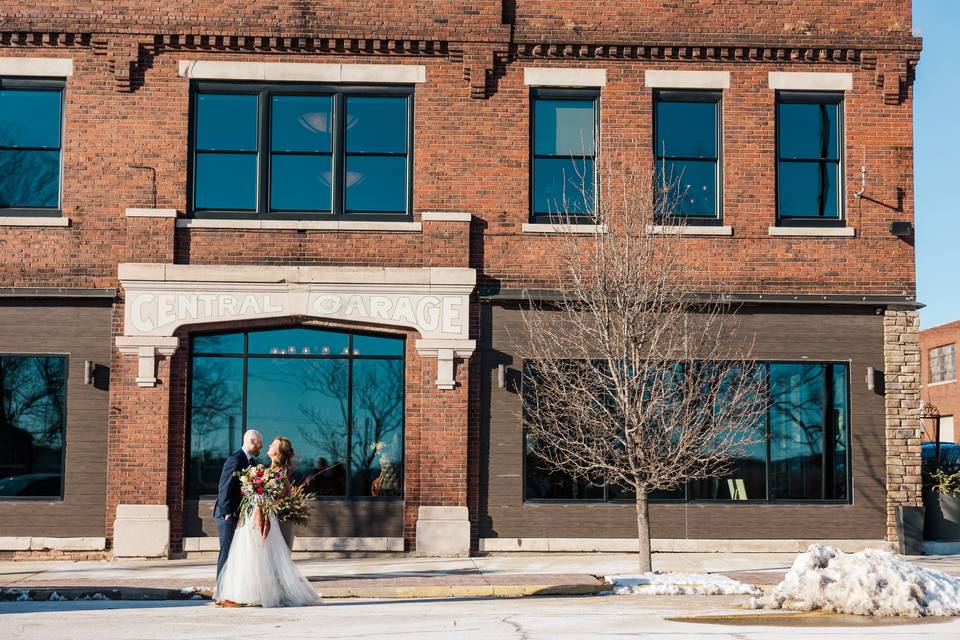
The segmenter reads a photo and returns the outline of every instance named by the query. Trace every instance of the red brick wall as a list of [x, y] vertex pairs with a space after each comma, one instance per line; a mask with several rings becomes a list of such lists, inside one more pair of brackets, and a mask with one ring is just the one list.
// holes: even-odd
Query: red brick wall
[[[559, 239], [520, 232], [528, 217], [530, 91], [523, 83], [524, 66], [592, 67], [608, 70], [601, 98], [601, 125], [608, 152], [643, 172], [651, 169], [651, 90], [642, 84], [645, 69], [730, 70], [732, 87], [724, 93], [724, 223], [733, 227], [733, 237], [687, 238], [693, 279], [703, 288], [746, 293], [875, 294], [914, 295], [914, 246], [889, 234], [890, 221], [913, 221], [912, 68], [919, 54], [919, 40], [910, 36], [910, 0], [843, 4], [830, 0], [652, 1], [404, 0], [310, 3], [282, 0], [268, 6], [247, 2], [113, 2], [107, 10], [91, 0], [0, 0], [6, 22], [0, 26], [0, 56], [73, 57], [75, 74], [68, 80], [64, 147], [63, 212], [72, 222], [68, 228], [0, 227], [0, 287], [114, 287], [118, 261], [157, 261], [199, 264], [299, 264], [475, 267], [481, 286], [538, 287], [552, 282]], [[423, 64], [428, 80], [415, 89], [414, 220], [426, 211], [459, 211], [473, 214], [473, 224], [424, 222], [424, 232], [347, 232], [173, 228], [173, 220], [125, 219], [125, 208], [154, 206], [151, 172], [129, 166], [146, 165], [156, 169], [156, 206], [186, 213], [189, 82], [177, 75], [179, 59], [243, 61]], [[771, 238], [766, 229], [775, 223], [774, 93], [766, 85], [768, 71], [852, 72], [855, 83], [846, 100], [846, 214], [856, 238]], [[174, 511], [181, 508], [186, 389], [183, 351], [170, 360], [160, 358], [159, 387], [141, 390], [134, 385], [136, 358], [115, 354], [112, 374], [108, 527], [117, 502], [168, 502]], [[468, 447], [476, 460], [479, 392], [469, 364], [458, 364], [456, 391], [435, 389], [436, 361], [417, 356], [408, 341], [406, 536], [412, 540], [417, 505], [469, 505], [476, 514], [476, 469], [468, 466]], [[869, 173], [866, 199], [853, 199], [864, 157]], [[172, 513], [176, 543], [180, 517]]]
[[[935, 384], [930, 387], [930, 366], [929, 353], [931, 349], [950, 344], [955, 344], [960, 350], [960, 321], [955, 321], [933, 327], [920, 332], [921, 399], [935, 404], [941, 416], [954, 416], [955, 422], [960, 418], [960, 383], [956, 382]], [[931, 419], [924, 419], [925, 438], [931, 441], [935, 439], [935, 421]]]

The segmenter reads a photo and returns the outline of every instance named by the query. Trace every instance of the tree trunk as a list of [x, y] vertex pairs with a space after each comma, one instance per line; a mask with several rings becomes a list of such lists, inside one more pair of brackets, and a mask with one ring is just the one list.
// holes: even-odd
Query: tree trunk
[[637, 524], [637, 531], [639, 547], [639, 571], [642, 573], [652, 572], [652, 568], [648, 500], [646, 492], [638, 490], [636, 500]]

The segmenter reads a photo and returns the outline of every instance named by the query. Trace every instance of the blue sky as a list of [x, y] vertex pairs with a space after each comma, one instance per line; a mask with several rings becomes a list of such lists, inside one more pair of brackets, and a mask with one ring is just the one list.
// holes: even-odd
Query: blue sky
[[956, 190], [960, 182], [957, 170], [960, 157], [960, 124], [957, 113], [960, 102], [960, 86], [957, 82], [953, 48], [960, 32], [960, 3], [956, 0], [914, 0], [914, 27], [923, 38], [923, 50], [916, 76], [914, 118], [918, 298], [926, 307], [921, 312], [921, 328], [960, 318], [960, 274], [957, 269], [960, 246], [960, 209]]

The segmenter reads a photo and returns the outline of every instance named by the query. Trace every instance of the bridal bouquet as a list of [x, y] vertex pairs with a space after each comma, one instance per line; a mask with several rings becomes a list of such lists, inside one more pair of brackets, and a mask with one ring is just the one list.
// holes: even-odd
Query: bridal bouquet
[[307, 507], [307, 502], [312, 500], [316, 497], [314, 493], [307, 491], [303, 484], [292, 486], [291, 490], [288, 496], [280, 499], [276, 504], [276, 515], [279, 522], [284, 523], [291, 522], [300, 525], [306, 524], [309, 519], [309, 515]]
[[262, 511], [264, 518], [276, 512], [277, 504], [285, 490], [285, 482], [283, 472], [271, 469], [261, 464], [248, 467], [233, 474], [239, 478], [241, 485], [241, 498], [240, 512], [242, 518], [252, 514], [255, 509], [259, 507]]

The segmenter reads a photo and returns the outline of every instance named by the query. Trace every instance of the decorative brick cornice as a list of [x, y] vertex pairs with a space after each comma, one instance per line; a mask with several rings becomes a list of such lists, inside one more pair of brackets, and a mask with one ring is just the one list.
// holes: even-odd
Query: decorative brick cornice
[[[602, 40], [588, 34], [580, 42], [565, 42], [547, 39], [527, 40], [513, 36], [507, 28], [489, 30], [482, 41], [464, 39], [464, 34], [454, 32], [401, 35], [378, 33], [334, 33], [298, 34], [279, 31], [257, 35], [206, 31], [201, 24], [196, 31], [169, 30], [159, 33], [58, 31], [52, 30], [32, 31], [25, 28], [0, 31], [0, 46], [53, 47], [89, 46], [97, 53], [109, 57], [118, 92], [135, 90], [136, 79], [151, 57], [165, 51], [252, 52], [389, 56], [444, 57], [463, 64], [463, 76], [472, 98], [486, 98], [488, 82], [497, 66], [514, 60], [565, 59], [630, 60], [711, 62], [856, 63], [866, 70], [877, 70], [875, 82], [887, 104], [899, 104], [904, 98], [919, 56], [919, 41], [915, 39], [831, 43], [800, 40], [750, 43], [742, 37], [733, 38], [736, 43], [700, 40], [693, 36], [679, 36], [675, 38]], [[898, 59], [897, 69], [881, 69], [877, 59], [881, 57]]]
[[516, 42], [511, 44], [511, 53], [519, 59], [550, 58], [624, 59], [716, 61], [757, 61], [812, 62], [857, 62], [862, 54], [861, 49], [852, 47], [806, 46], [726, 46], [712, 45], [706, 46], [675, 44], [619, 44]]

